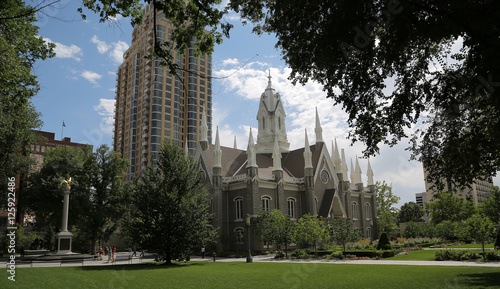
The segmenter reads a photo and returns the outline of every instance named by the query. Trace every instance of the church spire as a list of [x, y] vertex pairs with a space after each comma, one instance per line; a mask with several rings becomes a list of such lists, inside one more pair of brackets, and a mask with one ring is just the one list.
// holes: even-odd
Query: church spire
[[355, 172], [356, 183], [362, 183], [362, 174], [359, 163], [357, 156], [356, 157], [355, 171], [354, 174]]
[[217, 127], [216, 136], [214, 154], [214, 167], [221, 167], [221, 159], [222, 151], [221, 151], [219, 138], [218, 125]]
[[273, 159], [273, 171], [277, 171], [277, 170], [281, 171], [282, 170], [281, 163], [281, 153], [277, 138], [275, 138], [274, 145], [274, 149], [272, 157]]
[[312, 153], [310, 149], [309, 144], [307, 132], [307, 129], [305, 129], [305, 144], [304, 151], [303, 155], [304, 155], [305, 166], [306, 170], [308, 168], [313, 168], [312, 163]]
[[350, 181], [351, 185], [355, 184], [356, 183], [355, 170], [354, 172], [352, 157], [350, 160], [350, 171], [351, 169], [350, 177]]
[[202, 121], [200, 129], [200, 144], [203, 150], [207, 149], [208, 147], [208, 130], [206, 114], [205, 109], [203, 109], [202, 112]]
[[349, 181], [348, 176], [348, 170], [345, 156], [344, 149], [341, 149], [342, 165], [343, 182], [344, 181]]
[[315, 129], [316, 137], [316, 143], [322, 143], [323, 141], [322, 133], [322, 129], [318, 113], [317, 106], [316, 109], [316, 125]]
[[252, 129], [250, 128], [248, 145], [247, 148], [247, 158], [248, 162], [246, 167], [257, 167], [256, 160], [255, 148], [254, 143], [252, 132]]
[[374, 175], [370, 164], [370, 160], [368, 159], [367, 177], [368, 178], [367, 182], [367, 186], [375, 185], [374, 184], [373, 177]]
[[342, 173], [342, 167], [341, 160], [339, 154], [338, 145], [336, 139], [334, 144], [332, 140], [332, 161], [334, 165], [335, 171], [337, 173]]

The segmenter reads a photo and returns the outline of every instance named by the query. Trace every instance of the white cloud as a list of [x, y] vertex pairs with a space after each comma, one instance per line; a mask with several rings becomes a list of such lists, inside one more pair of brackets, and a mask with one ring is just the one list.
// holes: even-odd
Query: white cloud
[[94, 106], [94, 110], [98, 112], [98, 114], [102, 116], [102, 119], [100, 123], [100, 127], [102, 131], [106, 134], [111, 135], [112, 133], [113, 126], [114, 122], [113, 123], [114, 116], [115, 100], [113, 99], [107, 99], [101, 98], [98, 105]]
[[123, 61], [123, 55], [129, 47], [127, 43], [123, 41], [119, 41], [112, 43], [109, 44], [104, 41], [98, 39], [98, 38], [95, 34], [91, 39], [92, 43], [96, 44], [99, 54], [103, 54], [109, 51], [109, 56], [115, 64], [121, 64]]
[[57, 42], [53, 42], [51, 39], [47, 38], [43, 39], [47, 42], [55, 43], [56, 47], [54, 51], [56, 54], [56, 58], [71, 58], [77, 61], [79, 61], [82, 59], [79, 57], [83, 56], [82, 49], [79, 47], [73, 44], [69, 46]]
[[123, 55], [129, 47], [128, 44], [122, 41], [118, 41], [118, 42], [111, 44], [113, 45], [113, 49], [110, 52], [110, 56], [116, 64], [121, 64], [123, 61]]
[[223, 66], [230, 65], [235, 65], [239, 64], [239, 60], [235, 58], [231, 58], [233, 59], [227, 59], [223, 60], [222, 64]]
[[98, 80], [103, 76], [95, 72], [86, 70], [79, 75], [81, 76], [88, 80], [90, 82], [96, 85], [98, 84], [97, 81]]
[[97, 48], [99, 53], [102, 54], [106, 53], [111, 47], [110, 45], [109, 45], [105, 42], [98, 39], [97, 35], [94, 35], [91, 40], [92, 43], [96, 44]]

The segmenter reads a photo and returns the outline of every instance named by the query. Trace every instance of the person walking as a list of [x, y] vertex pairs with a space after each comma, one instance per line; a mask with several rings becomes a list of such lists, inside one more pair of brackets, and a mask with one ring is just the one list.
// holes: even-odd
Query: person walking
[[107, 262], [108, 264], [111, 260], [112, 263], [112, 248], [110, 247], [108, 247], [108, 253], [107, 251], [108, 256], [108, 260]]
[[116, 254], [116, 248], [113, 244], [112, 251], [112, 258], [113, 262], [115, 262]]
[[205, 247], [202, 247], [201, 250], [201, 254], [203, 260], [205, 256]]
[[136, 246], [134, 243], [133, 250], [133, 255], [131, 255], [136, 257]]

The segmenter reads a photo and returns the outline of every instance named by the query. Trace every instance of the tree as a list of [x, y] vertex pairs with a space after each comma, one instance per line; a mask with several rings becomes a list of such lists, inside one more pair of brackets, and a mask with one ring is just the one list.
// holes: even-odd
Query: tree
[[495, 229], [492, 221], [487, 217], [483, 216], [479, 214], [475, 214], [468, 218], [465, 222], [469, 236], [475, 241], [481, 243], [482, 247], [483, 257], [486, 258], [485, 253], [484, 243], [492, 239], [495, 233]]
[[411, 222], [423, 222], [423, 218], [425, 213], [422, 207], [414, 202], [409, 202], [400, 207], [400, 211], [398, 215], [398, 220], [400, 223]]
[[398, 209], [395, 207], [401, 198], [397, 196], [392, 193], [392, 186], [386, 184], [384, 180], [383, 182], [376, 182], [375, 187], [377, 197], [376, 201], [377, 205], [377, 211], [378, 219], [377, 224], [379, 228], [378, 232], [380, 233], [385, 232], [390, 235], [391, 235], [398, 230], [398, 226], [396, 224], [396, 220]]
[[97, 240], [103, 238], [104, 242], [117, 228], [118, 224], [124, 213], [127, 205], [128, 197], [124, 188], [123, 181], [126, 171], [129, 166], [128, 161], [122, 158], [117, 152], [112, 151], [105, 145], [101, 145], [85, 162], [83, 166], [85, 176], [87, 180], [87, 185], [91, 185], [88, 191], [88, 198], [84, 198], [85, 202], [80, 204], [85, 210], [86, 214], [82, 216], [77, 223], [80, 229], [92, 243], [91, 249], [95, 254]]
[[87, 185], [88, 180], [83, 173], [85, 160], [92, 156], [91, 146], [82, 148], [64, 147], [58, 147], [46, 151], [41, 169], [28, 177], [28, 187], [24, 196], [23, 195], [26, 213], [35, 215], [35, 226], [41, 229], [46, 229], [50, 227], [60, 228], [61, 224], [62, 212], [63, 187], [60, 182], [65, 179], [68, 173], [73, 179], [71, 186], [68, 222], [68, 228], [70, 228], [86, 213], [82, 205], [87, 202], [88, 194], [86, 191], [91, 187]]
[[497, 224], [500, 224], [500, 190], [498, 186], [493, 186], [491, 190], [491, 196], [484, 200], [482, 204], [480, 204], [478, 210], [483, 212], [485, 216], [487, 216], [492, 221]]
[[[116, 230], [118, 222], [123, 216], [128, 199], [122, 181], [128, 165], [127, 161], [120, 157], [118, 153], [109, 150], [106, 145], [101, 145], [94, 154], [90, 145], [83, 148], [63, 147], [57, 147], [46, 152], [41, 170], [31, 175], [29, 179], [29, 186], [24, 197], [27, 212], [36, 215], [35, 226], [44, 228], [49, 231], [61, 224], [63, 188], [60, 183], [69, 174], [73, 180], [70, 193], [69, 228], [76, 226], [86, 241], [90, 241], [92, 250], [96, 248], [96, 241], [102, 237], [106, 238]], [[105, 228], [105, 236], [102, 235]]]
[[339, 245], [343, 247], [343, 253], [345, 256], [346, 246], [348, 243], [356, 241], [361, 235], [361, 233], [358, 228], [353, 228], [353, 222], [349, 219], [345, 219], [331, 218], [328, 222], [328, 227], [330, 236], [332, 241]]
[[317, 244], [326, 238], [326, 229], [321, 219], [316, 216], [306, 214], [301, 217], [298, 221], [295, 226], [295, 230], [293, 239], [295, 244], [303, 244], [312, 245], [316, 256], [317, 248]]
[[380, 215], [386, 212], [390, 212], [392, 214], [396, 214], [398, 209], [394, 206], [399, 202], [400, 198], [392, 193], [392, 185], [387, 185], [384, 181], [380, 182], [376, 181], [375, 187], [377, 198], [376, 200], [377, 204], [377, 213]]
[[[21, 0], [5, 0], [0, 3], [0, 128], [0, 187], [7, 187], [6, 180], [19, 174], [26, 172], [30, 163], [28, 144], [37, 142], [31, 130], [41, 127], [42, 123], [35, 109], [30, 100], [39, 91], [40, 87], [33, 69], [36, 61], [56, 56], [53, 51], [55, 45], [45, 43], [42, 37], [38, 36], [38, 27], [34, 25], [36, 21], [35, 12]], [[7, 196], [2, 192], [0, 200]]]
[[378, 228], [379, 235], [383, 232], [387, 233], [389, 236], [393, 237], [399, 228], [396, 223], [397, 223], [396, 217], [397, 215], [388, 211], [385, 212], [381, 214], [378, 214], [378, 219], [377, 223], [379, 230]]
[[494, 245], [495, 250], [496, 249], [500, 249], [500, 227], [497, 231], [496, 237]]
[[216, 231], [211, 224], [212, 216], [209, 212], [209, 204], [206, 190], [200, 178], [197, 165], [193, 160], [191, 155], [187, 155], [171, 143], [165, 140], [160, 150], [158, 161], [153, 162], [147, 169], [142, 177], [136, 180], [132, 192], [132, 205], [130, 209], [129, 217], [125, 223], [125, 230], [135, 242], [144, 248], [155, 252], [164, 259], [166, 264], [171, 264], [171, 259], [180, 259], [187, 255], [190, 249], [200, 244], [204, 244], [214, 239]]
[[254, 218], [254, 223], [255, 235], [259, 235], [262, 237], [262, 241], [266, 244], [267, 244], [267, 250], [269, 250], [269, 245], [274, 242], [273, 241], [274, 233], [273, 229], [271, 225], [271, 213], [268, 211], [260, 211], [257, 218], [255, 220]]
[[433, 224], [438, 224], [444, 221], [449, 221], [453, 222], [462, 221], [466, 219], [471, 216], [474, 212], [474, 206], [471, 199], [466, 201], [448, 192], [439, 192], [434, 195], [433, 201], [426, 203], [426, 208], [428, 215], [430, 219]]
[[281, 250], [282, 247], [284, 247], [286, 256], [288, 250], [288, 246], [292, 241], [294, 235], [295, 225], [291, 220], [291, 216], [285, 215], [279, 209], [271, 210], [269, 223], [272, 233], [272, 238], [271, 236], [272, 241], [276, 244], [278, 250]]

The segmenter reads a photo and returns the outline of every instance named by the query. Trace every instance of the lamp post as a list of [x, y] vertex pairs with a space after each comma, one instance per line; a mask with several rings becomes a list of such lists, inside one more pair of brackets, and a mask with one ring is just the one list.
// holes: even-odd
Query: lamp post
[[248, 255], [246, 261], [248, 263], [254, 262], [253, 261], [251, 254], [250, 237], [250, 231], [251, 225], [250, 216], [251, 215], [247, 214], [246, 219], [246, 223], [248, 239]]

